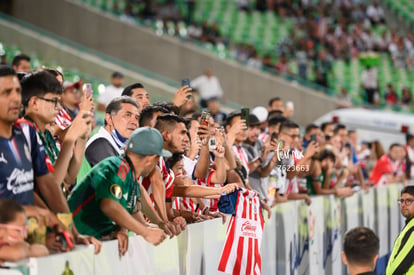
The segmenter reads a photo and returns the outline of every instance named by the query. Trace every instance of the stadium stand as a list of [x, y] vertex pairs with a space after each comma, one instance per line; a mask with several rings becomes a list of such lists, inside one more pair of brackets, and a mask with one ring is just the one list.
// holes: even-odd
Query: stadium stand
[[[370, 41], [378, 41], [383, 33], [388, 37], [395, 34], [385, 25], [374, 25], [362, 26], [355, 20], [347, 23], [347, 28], [352, 44], [348, 51], [347, 56], [337, 56], [330, 54], [329, 58], [332, 70], [328, 75], [328, 85], [325, 87], [315, 84], [316, 78], [313, 68], [317, 59], [308, 55], [306, 79], [300, 78], [296, 51], [289, 49], [287, 54], [283, 51], [294, 43], [296, 48], [300, 40], [291, 35], [294, 28], [299, 33], [306, 31], [298, 24], [309, 18], [297, 13], [293, 14], [290, 7], [285, 8], [288, 12], [287, 16], [270, 10], [262, 12], [255, 9], [256, 1], [250, 1], [249, 12], [239, 10], [236, 1], [216, 0], [196, 1], [191, 17], [193, 21], [189, 24], [185, 22], [188, 15], [187, 1], [177, 0], [174, 5], [179, 13], [178, 19], [162, 21], [161, 10], [158, 15], [154, 13], [150, 16], [146, 15], [144, 2], [109, 1], [77, 0], [77, 1], [117, 15], [120, 19], [151, 27], [160, 35], [176, 35], [183, 39], [190, 39], [201, 47], [218, 55], [219, 57], [238, 61], [243, 64], [270, 72], [298, 82], [303, 85], [320, 90], [331, 96], [338, 96], [341, 89], [345, 87], [355, 105], [366, 105], [366, 98], [361, 87], [361, 76], [367, 64], [374, 64], [378, 70], [380, 100], [377, 107], [383, 108], [388, 107], [397, 111], [413, 109], [403, 108], [398, 104], [394, 106], [389, 106], [384, 99], [388, 84], [392, 84], [396, 89], [397, 95], [401, 98], [402, 89], [406, 87], [412, 92], [414, 88], [414, 72], [409, 65], [397, 65], [389, 50], [381, 51], [374, 49], [374, 53], [368, 52], [364, 45], [359, 45], [362, 36], [368, 33]], [[214, 41], [193, 36], [194, 30], [199, 31], [210, 30], [217, 23], [219, 39]], [[334, 7], [333, 16], [325, 16], [326, 20], [334, 24], [331, 30], [337, 32], [340, 28], [341, 7]], [[287, 73], [275, 67], [285, 54], [287, 55]], [[401, 12], [402, 2], [388, 1], [388, 5]], [[356, 29], [361, 27], [369, 29], [358, 36], [357, 39], [351, 38]], [[319, 10], [313, 7], [309, 11], [315, 13], [314, 21], [320, 18]], [[154, 1], [153, 11], [168, 1]], [[350, 11], [356, 14], [359, 8], [356, 4]], [[264, 65], [264, 60], [268, 56], [270, 67]], [[326, 13], [330, 7], [327, 3], [322, 11]], [[406, 37], [404, 41], [410, 45], [411, 37]], [[301, 7], [302, 12], [307, 12], [306, 7]], [[407, 5], [408, 11], [412, 5]]]

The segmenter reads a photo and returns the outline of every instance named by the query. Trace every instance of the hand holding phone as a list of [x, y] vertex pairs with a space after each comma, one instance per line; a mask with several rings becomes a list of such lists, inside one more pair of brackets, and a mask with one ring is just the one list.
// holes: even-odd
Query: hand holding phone
[[200, 125], [204, 125], [207, 126], [209, 125], [210, 113], [209, 113], [205, 111], [203, 111], [200, 118]]
[[246, 123], [246, 127], [250, 126], [249, 125], [249, 118], [250, 112], [249, 108], [242, 108], [241, 111], [241, 118], [243, 121], [244, 119]]
[[[192, 89], [190, 85], [190, 80], [188, 79], [182, 79], [181, 82], [181, 87], [188, 86], [188, 88]], [[191, 94], [190, 94], [185, 97], [188, 99], [192, 98], [191, 97]]]
[[92, 88], [92, 84], [90, 83], [85, 83], [83, 87], [84, 90], [86, 94], [86, 97], [88, 97], [92, 96], [93, 92]]

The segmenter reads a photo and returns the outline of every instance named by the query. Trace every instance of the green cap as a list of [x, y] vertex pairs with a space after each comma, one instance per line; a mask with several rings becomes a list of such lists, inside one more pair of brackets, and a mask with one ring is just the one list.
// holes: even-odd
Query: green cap
[[170, 157], [173, 155], [168, 150], [164, 150], [163, 147], [164, 140], [161, 134], [157, 129], [148, 127], [143, 127], [135, 130], [131, 135], [127, 142], [126, 146], [126, 150], [137, 154], [145, 156], [150, 155], [156, 155], [164, 157]]

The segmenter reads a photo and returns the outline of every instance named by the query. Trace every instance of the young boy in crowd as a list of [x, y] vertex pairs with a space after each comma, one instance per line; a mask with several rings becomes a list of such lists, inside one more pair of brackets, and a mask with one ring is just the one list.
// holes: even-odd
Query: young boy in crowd
[[27, 216], [22, 206], [16, 201], [9, 199], [0, 199], [0, 263], [4, 261], [18, 261], [25, 258], [34, 257], [47, 256], [49, 252], [45, 245], [35, 244], [30, 245], [30, 244], [24, 241], [27, 236], [27, 230], [26, 226], [27, 222]]

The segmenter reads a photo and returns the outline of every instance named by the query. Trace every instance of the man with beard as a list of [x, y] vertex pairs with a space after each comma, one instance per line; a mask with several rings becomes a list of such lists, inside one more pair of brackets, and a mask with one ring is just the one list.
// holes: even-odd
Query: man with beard
[[406, 219], [406, 224], [402, 231], [395, 241], [394, 245], [386, 270], [386, 275], [390, 274], [394, 275], [401, 274], [414, 274], [414, 202], [414, 186], [405, 186], [401, 192], [401, 199], [399, 200], [401, 213]]

